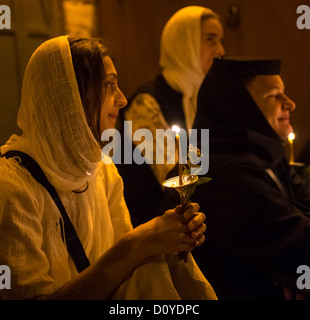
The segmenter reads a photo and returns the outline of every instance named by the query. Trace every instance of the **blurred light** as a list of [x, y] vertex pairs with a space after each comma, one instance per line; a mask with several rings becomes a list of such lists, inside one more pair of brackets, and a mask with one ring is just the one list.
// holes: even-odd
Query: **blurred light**
[[177, 125], [173, 125], [172, 127], [172, 131], [176, 132], [177, 133], [181, 132], [180, 131], [180, 129]]
[[293, 141], [295, 138], [295, 134], [292, 132], [291, 132], [288, 137], [289, 142], [293, 142]]

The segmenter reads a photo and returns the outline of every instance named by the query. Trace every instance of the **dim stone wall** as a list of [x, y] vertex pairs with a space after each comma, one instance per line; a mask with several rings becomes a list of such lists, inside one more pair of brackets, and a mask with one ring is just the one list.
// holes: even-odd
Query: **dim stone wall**
[[72, 36], [83, 37], [91, 37], [95, 35], [97, 31], [96, 4], [96, 0], [63, 0], [64, 20], [64, 27], [65, 33]]

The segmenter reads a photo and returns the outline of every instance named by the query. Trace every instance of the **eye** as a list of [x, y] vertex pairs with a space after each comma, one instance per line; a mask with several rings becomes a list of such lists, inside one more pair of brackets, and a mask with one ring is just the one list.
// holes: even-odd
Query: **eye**
[[270, 95], [269, 97], [275, 99], [275, 100], [279, 100], [282, 96], [281, 94], [272, 94], [274, 95]]
[[205, 36], [203, 39], [204, 42], [212, 45], [215, 44], [216, 44], [217, 40], [217, 37], [214, 35], [208, 35], [210, 36]]
[[216, 37], [212, 36], [208, 37], [207, 38], [206, 40], [208, 40], [206, 41], [212, 44], [214, 44], [216, 41]]
[[107, 81], [105, 84], [107, 90], [108, 90], [112, 93], [116, 92], [118, 84], [116, 83], [118, 82], [112, 81]]
[[116, 82], [106, 82], [106, 87], [110, 89], [112, 89], [116, 86]]

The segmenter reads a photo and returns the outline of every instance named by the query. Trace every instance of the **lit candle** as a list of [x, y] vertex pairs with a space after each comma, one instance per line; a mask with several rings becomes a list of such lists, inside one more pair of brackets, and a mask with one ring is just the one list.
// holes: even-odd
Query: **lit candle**
[[293, 142], [295, 138], [295, 134], [292, 132], [291, 132], [288, 137], [288, 140], [290, 144], [290, 163], [293, 163], [294, 161], [294, 157]]
[[174, 125], [172, 128], [172, 129], [176, 134], [176, 142], [177, 154], [179, 163], [178, 167], [179, 171], [179, 185], [183, 185], [183, 178], [182, 180], [183, 172], [183, 167], [180, 160], [180, 135], [179, 137], [180, 128], [178, 126]]

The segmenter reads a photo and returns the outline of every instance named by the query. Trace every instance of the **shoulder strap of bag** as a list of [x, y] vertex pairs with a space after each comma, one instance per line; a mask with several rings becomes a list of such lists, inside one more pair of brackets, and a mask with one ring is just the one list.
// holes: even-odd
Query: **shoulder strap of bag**
[[28, 155], [22, 152], [13, 150], [4, 154], [3, 157], [8, 158], [14, 158], [24, 167], [29, 171], [36, 181], [40, 183], [48, 192], [55, 203], [61, 214], [63, 219], [64, 224], [65, 236], [65, 241], [67, 248], [68, 252], [72, 259], [78, 272], [81, 272], [88, 267], [90, 263], [86, 255], [83, 247], [71, 221], [55, 189], [49, 182], [46, 176], [36, 161]]

